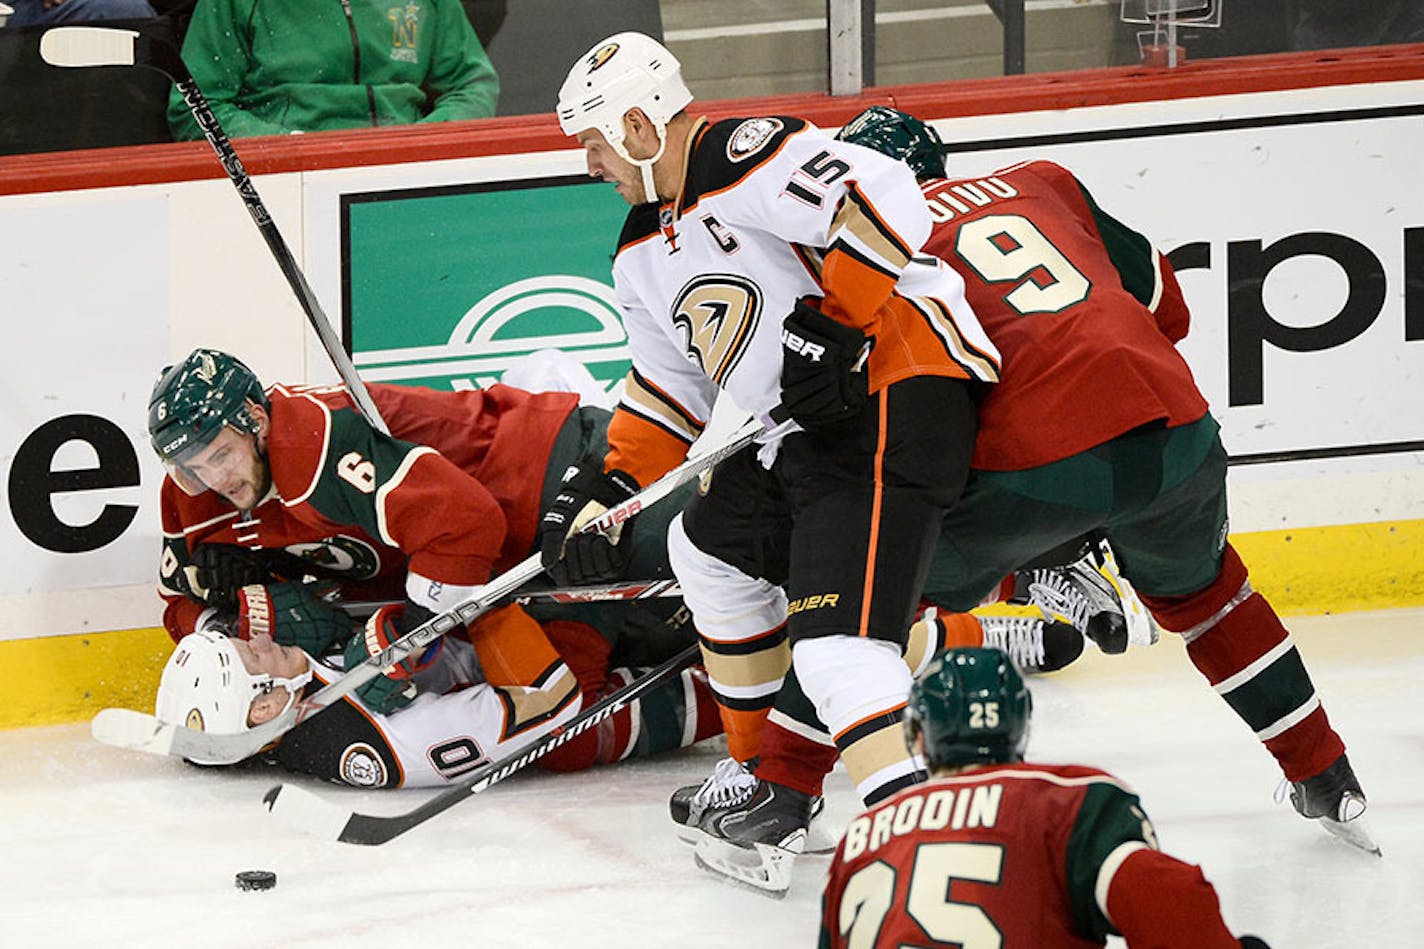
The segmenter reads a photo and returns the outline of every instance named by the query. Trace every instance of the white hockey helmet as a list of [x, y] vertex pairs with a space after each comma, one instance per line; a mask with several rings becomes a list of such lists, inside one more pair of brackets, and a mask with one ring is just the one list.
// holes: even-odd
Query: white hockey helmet
[[214, 733], [239, 733], [249, 729], [248, 716], [253, 700], [280, 685], [290, 692], [288, 708], [311, 678], [310, 667], [303, 675], [287, 678], [248, 672], [232, 640], [214, 629], [200, 629], [181, 639], [163, 670], [155, 704], [155, 716], [162, 722]]
[[[683, 80], [679, 61], [661, 44], [640, 32], [623, 32], [609, 37], [578, 58], [560, 89], [557, 112], [562, 131], [571, 137], [589, 129], [598, 129], [620, 157], [642, 168], [648, 200], [656, 200], [651, 181], [651, 165], [661, 157], [666, 146], [666, 124], [694, 99]], [[657, 154], [647, 159], [632, 159], [624, 145], [623, 116], [635, 107], [642, 110], [654, 125], [660, 142]]]

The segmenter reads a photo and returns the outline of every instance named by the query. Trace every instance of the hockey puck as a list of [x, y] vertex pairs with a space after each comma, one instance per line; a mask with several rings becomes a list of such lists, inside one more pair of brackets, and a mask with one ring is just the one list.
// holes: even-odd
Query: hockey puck
[[273, 889], [276, 885], [276, 874], [270, 871], [260, 870], [250, 870], [237, 873], [235, 881], [237, 889], [248, 891], [263, 891]]

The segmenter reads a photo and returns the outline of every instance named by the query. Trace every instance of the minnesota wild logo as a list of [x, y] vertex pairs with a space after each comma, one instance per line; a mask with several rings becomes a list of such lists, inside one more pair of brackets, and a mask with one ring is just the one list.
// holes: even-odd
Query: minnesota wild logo
[[610, 285], [573, 274], [548, 274], [515, 281], [494, 290], [472, 305], [451, 329], [445, 344], [361, 351], [355, 355], [355, 363], [366, 381], [417, 383], [455, 389], [482, 388], [494, 383], [514, 361], [542, 349], [558, 349], [583, 363], [606, 390], [625, 376], [629, 363], [627, 340]]

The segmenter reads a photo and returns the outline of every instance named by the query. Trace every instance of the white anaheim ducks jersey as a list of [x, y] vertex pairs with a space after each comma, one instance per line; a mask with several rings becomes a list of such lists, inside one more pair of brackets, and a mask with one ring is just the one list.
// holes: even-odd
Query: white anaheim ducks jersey
[[[575, 675], [562, 660], [555, 660], [529, 687], [495, 686], [482, 682], [473, 647], [459, 636], [445, 636], [439, 661], [417, 679], [424, 690], [408, 706], [389, 715], [378, 714], [353, 694], [295, 727], [265, 756], [289, 769], [364, 788], [426, 787], [446, 784], [491, 761], [501, 759], [533, 739], [544, 736], [579, 713], [583, 700]], [[319, 663], [312, 664], [317, 687], [335, 678], [336, 672]]]
[[931, 232], [931, 217], [912, 173], [905, 165], [871, 150], [834, 140], [803, 120], [783, 116], [697, 123], [690, 135], [684, 182], [676, 201], [633, 207], [626, 221], [614, 265], [615, 292], [625, 318], [633, 365], [610, 437], [610, 467], [623, 467], [644, 483], [677, 461], [669, 436], [685, 450], [701, 431], [719, 389], [726, 390], [740, 407], [765, 420], [780, 401], [781, 324], [801, 296], [818, 298], [821, 311], [876, 338], [869, 364], [871, 391], [912, 375], [939, 375], [995, 381], [999, 357], [965, 300], [963, 280], [936, 258], [915, 255]]

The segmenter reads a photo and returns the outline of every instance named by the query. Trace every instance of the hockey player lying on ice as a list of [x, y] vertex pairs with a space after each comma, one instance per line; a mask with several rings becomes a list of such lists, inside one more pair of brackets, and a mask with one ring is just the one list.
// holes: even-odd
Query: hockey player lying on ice
[[[503, 384], [468, 393], [373, 385], [372, 397], [396, 437], [382, 436], [356, 412], [345, 389], [274, 386], [267, 391], [247, 366], [229, 354], [202, 348], [162, 375], [150, 399], [150, 436], [169, 473], [160, 490], [164, 541], [160, 570], [165, 624], [175, 641], [198, 629], [174, 654], [159, 697], [159, 718], [215, 731], [240, 729], [264, 719], [271, 698], [331, 677], [330, 668], [307, 661], [336, 649], [350, 665], [473, 592], [478, 585], [532, 552], [539, 511], [561, 492], [557, 477], [580, 458], [603, 451], [608, 414], [566, 392], [529, 393]], [[691, 642], [680, 600], [510, 606], [485, 614], [465, 632], [440, 639], [426, 654], [363, 686], [354, 697], [292, 731], [271, 756], [293, 768], [369, 786], [445, 780], [499, 753], [505, 741], [530, 741], [578, 713], [584, 701], [631, 675], [626, 668], [658, 663]], [[705, 716], [707, 694], [698, 669], [544, 761], [552, 767], [577, 767], [678, 745], [720, 729], [715, 715]], [[1035, 620], [959, 618], [933, 627], [923, 655], [942, 645], [951, 625], [957, 642], [1009, 645], [1032, 667], [1052, 668], [1072, 660], [1081, 649], [1081, 635], [1068, 624]], [[670, 577], [664, 540], [667, 520], [682, 506], [675, 497], [640, 514], [615, 549], [596, 548], [593, 555], [614, 556], [639, 580]], [[335, 600], [401, 599], [373, 613], [360, 636]], [[1048, 593], [1038, 574], [1025, 574], [1021, 585]], [[222, 665], [249, 676], [216, 677]]]

